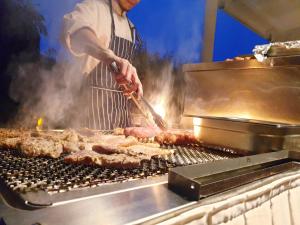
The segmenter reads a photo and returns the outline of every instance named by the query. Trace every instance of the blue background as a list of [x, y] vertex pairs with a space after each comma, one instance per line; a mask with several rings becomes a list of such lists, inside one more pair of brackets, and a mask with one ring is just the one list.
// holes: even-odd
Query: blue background
[[[166, 55], [172, 55], [175, 61], [181, 63], [196, 63], [200, 61], [203, 44], [203, 31], [205, 4], [205, 0], [157, 0], [153, 1], [147, 0], [141, 0], [140, 4], [135, 7], [128, 15], [138, 29], [145, 43], [148, 50], [152, 53], [158, 53], [163, 56]], [[218, 10], [217, 25], [215, 39], [214, 61], [224, 60], [227, 58], [232, 58], [238, 55], [251, 54], [253, 47], [257, 44], [263, 44], [268, 42], [257, 35], [221, 10]], [[59, 52], [64, 51], [60, 44], [59, 38], [61, 21], [64, 14], [71, 11], [79, 0], [54, 0], [50, 1], [32, 0], [36, 5], [45, 18], [49, 34], [47, 37], [43, 37], [41, 41], [41, 51], [46, 53], [49, 48], [54, 49]]]

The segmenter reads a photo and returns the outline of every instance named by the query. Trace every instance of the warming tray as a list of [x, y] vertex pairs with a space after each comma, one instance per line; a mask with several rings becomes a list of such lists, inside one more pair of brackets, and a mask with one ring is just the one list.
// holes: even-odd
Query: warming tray
[[[209, 144], [227, 147], [228, 148], [240, 150], [246, 154], [251, 154], [283, 150], [300, 150], [300, 125], [283, 124], [254, 120], [238, 118], [210, 117], [201, 116], [201, 125], [199, 125], [201, 130], [200, 138], [204, 143]], [[189, 115], [185, 115], [185, 118], [191, 125], [193, 120], [197, 116]]]

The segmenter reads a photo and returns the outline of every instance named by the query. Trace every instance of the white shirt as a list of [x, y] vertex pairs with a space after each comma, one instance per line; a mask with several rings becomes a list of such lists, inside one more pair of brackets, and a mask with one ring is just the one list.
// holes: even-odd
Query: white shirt
[[[81, 69], [81, 73], [89, 73], [95, 68], [99, 61], [93, 57], [86, 54], [79, 54], [75, 52], [72, 48], [70, 40], [70, 36], [77, 31], [82, 28], [90, 28], [103, 43], [108, 49], [109, 45], [111, 36], [111, 18], [109, 2], [110, 0], [84, 0], [84, 1], [76, 5], [75, 10], [68, 14], [64, 15], [63, 26], [62, 39], [64, 44], [75, 57], [79, 64]], [[115, 25], [115, 35], [126, 39], [132, 41], [131, 31], [127, 19], [125, 12], [121, 15], [116, 13], [117, 7], [115, 0], [113, 0], [113, 13]]]

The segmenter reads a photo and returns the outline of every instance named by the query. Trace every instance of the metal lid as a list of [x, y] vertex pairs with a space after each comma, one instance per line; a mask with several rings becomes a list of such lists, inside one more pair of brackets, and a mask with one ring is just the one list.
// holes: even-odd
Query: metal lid
[[300, 39], [300, 1], [290, 0], [225, 0], [221, 0], [219, 6], [226, 12], [254, 31], [261, 36], [273, 42], [276, 41], [284, 41], [295, 40]]

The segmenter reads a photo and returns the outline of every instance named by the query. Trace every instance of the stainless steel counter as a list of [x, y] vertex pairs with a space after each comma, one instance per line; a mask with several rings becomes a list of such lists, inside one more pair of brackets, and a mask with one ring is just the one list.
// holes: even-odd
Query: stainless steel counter
[[3, 200], [0, 200], [0, 218], [3, 218], [7, 225], [26, 225], [38, 223], [41, 224], [62, 225], [73, 224], [71, 225], [102, 224], [123, 224], [149, 217], [164, 212], [169, 212], [177, 208], [190, 205], [195, 203], [186, 200], [169, 190], [167, 186], [167, 176], [161, 176], [150, 180], [143, 181], [143, 185], [135, 188], [124, 189], [110, 193], [106, 193], [86, 199], [80, 199], [70, 203], [66, 202], [55, 205], [57, 206], [34, 210], [22, 210], [9, 207]]

